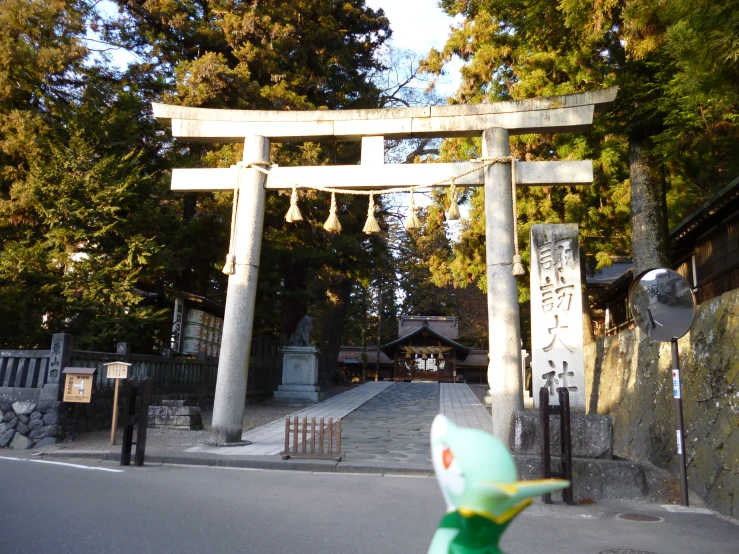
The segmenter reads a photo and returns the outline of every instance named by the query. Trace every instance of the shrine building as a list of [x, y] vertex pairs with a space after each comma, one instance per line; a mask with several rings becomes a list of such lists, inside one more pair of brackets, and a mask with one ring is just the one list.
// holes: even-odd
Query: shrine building
[[[398, 338], [386, 344], [379, 346], [379, 380], [392, 381], [409, 381], [464, 382], [475, 384], [487, 383], [488, 350], [468, 347], [459, 342], [459, 318], [455, 316], [400, 316]], [[362, 347], [345, 346], [340, 349], [338, 364], [345, 376], [354, 381], [361, 380], [363, 367]], [[378, 349], [377, 345], [371, 345], [366, 348], [365, 375], [368, 380], [374, 379], [376, 370]]]

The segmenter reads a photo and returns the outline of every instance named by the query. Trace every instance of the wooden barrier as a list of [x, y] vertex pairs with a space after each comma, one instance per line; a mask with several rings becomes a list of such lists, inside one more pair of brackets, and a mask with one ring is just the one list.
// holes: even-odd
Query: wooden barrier
[[[303, 417], [301, 422], [296, 415], [292, 421], [288, 415], [285, 420], [285, 448], [281, 453], [282, 459], [297, 458], [330, 459], [341, 461], [344, 455], [341, 451], [342, 418], [335, 420], [330, 416], [326, 424], [323, 416], [316, 422], [316, 417], [312, 417], [309, 422], [307, 417]], [[293, 437], [292, 448], [290, 446], [290, 439], [291, 433]], [[334, 451], [334, 442], [337, 446]]]
[[[124, 382], [124, 393], [126, 398], [123, 417], [123, 432], [120, 465], [125, 466], [130, 466], [132, 446], [136, 444], [135, 465], [140, 467], [144, 465], [145, 450], [148, 421], [148, 412], [151, 387], [151, 379], [146, 379], [140, 382], [135, 378]], [[138, 419], [136, 415], [136, 396], [140, 397]], [[137, 433], [136, 442], [133, 442], [133, 429], [137, 423]]]
[[[573, 490], [572, 454], [571, 437], [571, 419], [570, 414], [569, 391], [566, 387], [557, 388], [560, 402], [560, 406], [549, 406], [549, 391], [548, 387], [541, 387], [540, 392], [540, 403], [539, 407], [540, 421], [540, 440], [541, 474], [542, 479], [555, 478], [569, 479], [570, 486], [562, 491], [563, 501], [570, 505], [574, 505]], [[560, 415], [561, 472], [551, 472], [551, 464], [550, 431], [549, 421], [550, 414]], [[544, 504], [552, 504], [551, 492], [542, 496]]]

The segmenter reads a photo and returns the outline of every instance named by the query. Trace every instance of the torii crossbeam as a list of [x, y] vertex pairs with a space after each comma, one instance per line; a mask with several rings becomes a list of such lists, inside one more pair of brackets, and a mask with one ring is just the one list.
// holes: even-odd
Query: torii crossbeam
[[[319, 111], [279, 111], [223, 110], [153, 104], [154, 116], [165, 125], [170, 125], [174, 137], [185, 141], [219, 143], [244, 142], [244, 163], [269, 162], [269, 142], [342, 141], [362, 141], [361, 166], [269, 167], [268, 175], [252, 168], [174, 169], [171, 189], [182, 191], [212, 191], [233, 190], [238, 184], [240, 192], [234, 236], [235, 272], [229, 278], [214, 408], [211, 441], [216, 444], [234, 444], [241, 440], [257, 281], [267, 189], [290, 189], [295, 182], [306, 188], [313, 186], [362, 189], [386, 189], [439, 183], [439, 178], [467, 174], [456, 181], [459, 186], [485, 186], [485, 199], [489, 334], [489, 359], [488, 376], [492, 397], [493, 433], [507, 445], [513, 412], [523, 409], [520, 363], [520, 338], [517, 283], [511, 272], [513, 253], [513, 218], [510, 164], [499, 164], [483, 167], [478, 163], [385, 165], [383, 139], [482, 136], [483, 158], [509, 157], [509, 134], [571, 132], [589, 130], [594, 117], [615, 102], [617, 87], [597, 91], [556, 97], [487, 104], [395, 109]], [[581, 185], [593, 182], [592, 161], [517, 162], [516, 185]]]

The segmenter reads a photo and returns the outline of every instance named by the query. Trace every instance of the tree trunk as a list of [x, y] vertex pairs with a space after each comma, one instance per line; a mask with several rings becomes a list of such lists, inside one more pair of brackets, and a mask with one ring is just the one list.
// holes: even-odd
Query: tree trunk
[[342, 343], [346, 311], [350, 298], [352, 287], [352, 280], [345, 278], [336, 278], [329, 286], [329, 296], [330, 300], [326, 314], [322, 334], [327, 344], [327, 362], [324, 375], [320, 378], [323, 384], [333, 384], [334, 373]]
[[287, 339], [294, 333], [300, 320], [307, 314], [307, 272], [305, 264], [286, 264], [282, 269], [284, 278], [282, 290], [282, 312], [280, 334]]
[[635, 275], [655, 267], [671, 267], [665, 183], [658, 169], [656, 160], [651, 156], [650, 150], [652, 146], [650, 139], [643, 136], [631, 136], [629, 148], [629, 169], [631, 185], [631, 206], [632, 258]]

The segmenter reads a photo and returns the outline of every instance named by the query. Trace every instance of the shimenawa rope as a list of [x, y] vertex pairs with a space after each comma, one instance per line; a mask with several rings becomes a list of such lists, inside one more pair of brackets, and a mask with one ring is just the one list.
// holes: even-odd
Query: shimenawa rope
[[[305, 186], [273, 174], [272, 177], [292, 185], [291, 204], [285, 219], [289, 222], [302, 221], [302, 215], [297, 205], [299, 187], [332, 193], [330, 216], [324, 224], [325, 229], [331, 232], [341, 232], [341, 225], [337, 216], [336, 193], [370, 196], [367, 222], [363, 230], [367, 234], [380, 231], [374, 215], [374, 196], [406, 192], [411, 194], [409, 210], [409, 214], [404, 226], [408, 230], [422, 226], [415, 212], [415, 206], [413, 193], [418, 190], [436, 187], [451, 182], [451, 202], [449, 212], [449, 220], [459, 219], [458, 194], [456, 187], [457, 180], [497, 163], [511, 163], [511, 188], [512, 198], [514, 254], [512, 262], [512, 272], [514, 276], [525, 275], [519, 250], [517, 222], [516, 181], [516, 158], [512, 156], [504, 157], [488, 157], [471, 160], [483, 165], [453, 176], [443, 179], [431, 184], [376, 190], [364, 190], [324, 187], [319, 185]], [[233, 273], [234, 260], [233, 245], [241, 168], [253, 168], [268, 176], [272, 173], [264, 167], [278, 167], [267, 162], [240, 162], [236, 164], [238, 170], [237, 185], [234, 194], [234, 204], [232, 218], [230, 247], [223, 273]]]

